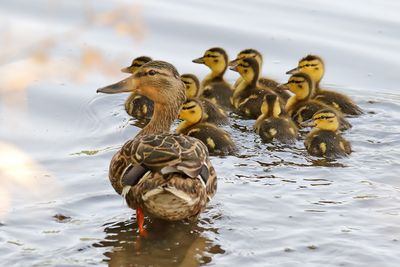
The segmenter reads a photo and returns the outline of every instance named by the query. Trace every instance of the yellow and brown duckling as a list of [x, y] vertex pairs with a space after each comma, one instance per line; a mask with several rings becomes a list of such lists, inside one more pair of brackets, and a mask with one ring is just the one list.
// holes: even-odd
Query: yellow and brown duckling
[[266, 95], [263, 100], [263, 103], [261, 107], [261, 114], [258, 118], [255, 123], [254, 128], [257, 134], [259, 134], [263, 142], [271, 142], [276, 140], [282, 143], [294, 143], [298, 136], [298, 130], [296, 125], [289, 116], [287, 116], [283, 110], [282, 105], [278, 96], [274, 95]]
[[356, 104], [347, 96], [343, 94], [336, 92], [320, 88], [320, 82], [324, 75], [325, 71], [325, 65], [323, 60], [319, 56], [313, 55], [308, 55], [300, 60], [297, 67], [287, 72], [287, 74], [292, 74], [295, 72], [302, 72], [308, 74], [316, 85], [316, 90], [314, 98], [326, 104], [335, 108], [345, 114], [352, 115], [359, 115], [363, 113], [360, 107]]
[[301, 126], [301, 123], [312, 118], [315, 113], [322, 109], [330, 109], [337, 114], [340, 124], [340, 129], [343, 130], [351, 128], [351, 124], [344, 118], [341, 112], [333, 108], [318, 100], [313, 98], [315, 90], [315, 85], [313, 81], [308, 74], [299, 72], [293, 74], [285, 85], [294, 95], [290, 98], [288, 100], [285, 106], [285, 109], [288, 114], [298, 126]]
[[[131, 93], [127, 100], [126, 100], [124, 105], [126, 111], [129, 115], [134, 117], [138, 119], [151, 119], [154, 111], [154, 106], [152, 101], [148, 98], [144, 96], [135, 93]], [[145, 56], [134, 58], [130, 66], [121, 69], [122, 72], [133, 74], [138, 69], [144, 64], [153, 60], [149, 57]]]
[[219, 128], [214, 124], [201, 121], [204, 114], [204, 109], [200, 100], [195, 98], [187, 100], [183, 105], [181, 110], [179, 114], [179, 119], [183, 120], [176, 130], [178, 134], [179, 133], [194, 137], [200, 140], [207, 146], [208, 150], [211, 155], [225, 155], [232, 154], [237, 151], [236, 145], [232, 140], [230, 135], [225, 131]]
[[97, 90], [97, 92], [107, 93], [132, 92], [146, 96], [154, 102], [154, 113], [150, 122], [132, 139], [125, 143], [122, 147], [112, 158], [109, 170], [109, 178], [115, 190], [125, 198], [129, 207], [136, 209], [140, 235], [145, 235], [144, 222], [144, 212], [151, 216], [171, 221], [197, 218], [216, 191], [217, 185], [217, 179], [215, 171], [209, 159], [207, 147], [198, 139], [184, 135], [170, 133], [170, 127], [177, 118], [182, 105], [186, 101], [185, 88], [175, 67], [167, 62], [159, 61], [152, 61], [145, 64], [129, 77], [115, 84]]
[[253, 119], [257, 119], [261, 114], [261, 107], [263, 102], [264, 96], [269, 95], [276, 95], [276, 93], [272, 90], [260, 87], [258, 82], [259, 74], [259, 65], [256, 59], [252, 58], [244, 58], [237, 61], [235, 66], [229, 68], [234, 71], [239, 72], [243, 80], [238, 86], [235, 90], [231, 100], [233, 105], [238, 113], [243, 116], [247, 118]]
[[205, 98], [201, 96], [200, 88], [200, 84], [198, 79], [195, 75], [191, 74], [184, 74], [180, 76], [186, 87], [186, 98], [196, 98], [200, 100], [204, 108], [204, 112], [202, 122], [206, 122], [213, 123], [219, 125], [228, 124], [229, 122], [226, 112], [220, 107], [216, 104]]
[[202, 96], [210, 100], [214, 103], [226, 109], [233, 109], [230, 100], [233, 93], [233, 89], [231, 88], [230, 84], [226, 82], [223, 76], [225, 73], [228, 66], [228, 56], [224, 49], [217, 47], [207, 50], [202, 57], [193, 60], [192, 62], [205, 65], [211, 69], [211, 73], [207, 75], [204, 79], [201, 84]]
[[301, 123], [305, 126], [312, 126], [315, 128], [307, 135], [304, 143], [306, 148], [310, 155], [321, 157], [332, 158], [349, 155], [351, 152], [351, 146], [349, 142], [342, 137], [338, 131], [339, 125], [338, 119], [336, 113], [329, 109], [323, 109], [314, 114], [313, 118], [311, 120]]
[[[261, 73], [263, 64], [263, 58], [260, 52], [254, 49], [245, 49], [238, 53], [236, 59], [232, 60], [229, 64], [230, 67], [234, 67], [240, 59], [248, 58], [252, 58], [256, 59], [259, 65], [259, 78], [258, 82], [261, 88], [267, 88], [272, 90], [280, 97], [282, 102], [285, 103], [290, 96], [290, 94], [284, 90], [281, 89], [280, 84], [276, 81], [272, 79], [261, 77]], [[239, 77], [235, 83], [233, 87], [234, 89], [238, 87], [240, 85], [239, 84], [243, 82], [243, 78]]]

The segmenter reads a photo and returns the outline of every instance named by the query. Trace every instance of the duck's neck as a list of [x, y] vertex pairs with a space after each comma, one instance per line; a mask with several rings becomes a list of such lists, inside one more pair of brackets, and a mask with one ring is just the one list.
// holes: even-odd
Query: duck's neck
[[175, 119], [177, 119], [179, 113], [180, 107], [178, 104], [174, 105], [175, 104], [168, 104], [154, 103], [154, 112], [152, 117], [149, 123], [138, 133], [136, 137], [150, 134], [154, 134], [169, 133], [171, 126]]

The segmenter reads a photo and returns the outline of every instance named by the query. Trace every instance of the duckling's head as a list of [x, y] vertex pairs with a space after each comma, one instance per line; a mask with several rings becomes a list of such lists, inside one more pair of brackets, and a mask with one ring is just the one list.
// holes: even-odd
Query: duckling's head
[[127, 73], [133, 73], [140, 67], [146, 63], [151, 61], [153, 60], [149, 57], [145, 56], [141, 56], [134, 59], [133, 60], [130, 66], [126, 67], [121, 69], [122, 72]]
[[308, 74], [300, 72], [296, 72], [290, 77], [288, 81], [284, 86], [290, 90], [291, 92], [295, 94], [297, 99], [302, 100], [311, 97], [314, 92], [314, 87], [315, 87], [314, 83]]
[[292, 74], [296, 72], [302, 72], [308, 74], [314, 82], [318, 84], [322, 78], [324, 74], [324, 63], [322, 59], [318, 56], [314, 55], [308, 55], [300, 60], [297, 67], [287, 72], [286, 74]]
[[232, 67], [234, 67], [240, 59], [248, 58], [252, 58], [256, 59], [261, 69], [263, 63], [263, 59], [261, 53], [258, 51], [254, 49], [245, 49], [238, 53], [237, 58], [229, 62], [229, 66]]
[[186, 96], [187, 98], [191, 98], [198, 97], [200, 92], [200, 84], [198, 79], [195, 75], [191, 74], [183, 74], [182, 76], [181, 74], [181, 79], [185, 85], [186, 87]]
[[244, 80], [248, 83], [256, 82], [258, 80], [260, 67], [256, 59], [254, 58], [248, 57], [250, 58], [245, 58], [239, 59], [236, 63], [236, 65], [230, 68], [232, 70], [238, 72]]
[[226, 69], [228, 64], [228, 56], [225, 50], [221, 48], [217, 47], [206, 50], [202, 57], [192, 60], [192, 62], [200, 64], [204, 64], [210, 68], [213, 72], [217, 73], [221, 73], [225, 72]]
[[129, 77], [121, 81], [111, 85], [98, 89], [97, 92], [99, 92], [111, 94], [125, 92], [133, 92], [147, 97], [157, 104], [166, 105], [174, 105], [179, 108], [186, 99], [185, 92], [185, 88], [184, 84], [181, 80], [178, 72], [172, 64], [162, 61], [150, 61], [142, 66], [133, 74]]
[[280, 115], [282, 111], [282, 108], [281, 103], [278, 96], [276, 95], [265, 95], [263, 99], [263, 102], [261, 106], [261, 113], [266, 115], [266, 117], [271, 117], [278, 118]]
[[322, 130], [334, 131], [334, 132], [338, 130], [339, 126], [339, 124], [337, 116], [332, 110], [328, 109], [322, 109], [314, 114], [312, 119], [304, 122], [300, 125], [305, 126], [312, 126], [318, 128]]
[[189, 98], [183, 105], [179, 114], [178, 118], [185, 121], [189, 124], [193, 124], [197, 123], [202, 120], [203, 116], [203, 107], [201, 103], [197, 99]]

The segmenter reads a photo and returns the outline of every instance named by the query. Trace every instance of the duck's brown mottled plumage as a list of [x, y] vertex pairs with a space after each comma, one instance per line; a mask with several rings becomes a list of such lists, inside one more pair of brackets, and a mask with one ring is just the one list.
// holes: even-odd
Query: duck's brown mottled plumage
[[[161, 61], [152, 61], [143, 65], [130, 77], [118, 83], [99, 89], [98, 92], [110, 93], [115, 90], [118, 92], [131, 91], [142, 94], [152, 100], [155, 106], [154, 114], [148, 125], [133, 139], [125, 143], [112, 159], [110, 165], [109, 178], [116, 192], [124, 195], [129, 207], [143, 210], [148, 214], [166, 220], [179, 220], [187, 218], [196, 218], [216, 191], [217, 183], [215, 171], [208, 157], [208, 152], [206, 146], [196, 138], [182, 135], [169, 134], [171, 123], [177, 118], [182, 103], [186, 100], [184, 86], [177, 71], [171, 64]], [[136, 174], [130, 172], [141, 167], [144, 171], [140, 177], [129, 177]], [[126, 184], [128, 181], [137, 181], [132, 184]]]

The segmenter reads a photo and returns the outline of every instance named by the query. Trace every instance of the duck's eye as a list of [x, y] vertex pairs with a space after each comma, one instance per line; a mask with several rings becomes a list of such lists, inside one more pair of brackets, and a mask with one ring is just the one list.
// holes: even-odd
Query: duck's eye
[[308, 64], [305, 64], [306, 67], [310, 67], [312, 65]]
[[153, 76], [157, 73], [155, 72], [157, 71], [151, 70], [147, 73], [151, 76]]

